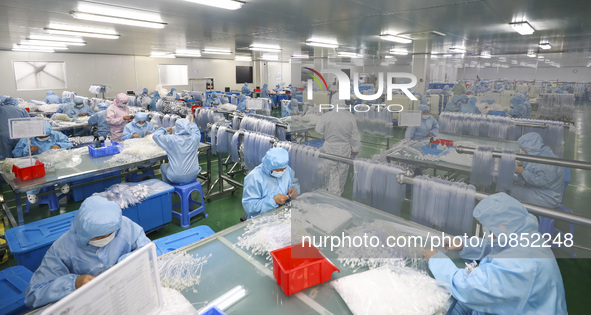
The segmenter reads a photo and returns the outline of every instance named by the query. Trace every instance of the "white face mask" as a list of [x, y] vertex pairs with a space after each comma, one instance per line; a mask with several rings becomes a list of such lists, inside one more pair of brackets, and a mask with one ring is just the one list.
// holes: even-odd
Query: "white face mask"
[[120, 104], [120, 107], [126, 107], [127, 105], [127, 103], [124, 103]]
[[47, 138], [35, 138], [39, 141], [47, 141], [51, 138], [49, 137], [45, 137]]
[[429, 119], [427, 118], [431, 115], [422, 115], [422, 119], [426, 119], [424, 120]]
[[276, 177], [274, 178], [279, 178], [283, 176], [284, 172], [285, 171], [272, 171], [271, 176]]
[[138, 127], [142, 127], [145, 126], [145, 123], [140, 123], [142, 124], [138, 123], [137, 124]]
[[87, 243], [90, 245], [97, 247], [104, 247], [113, 240], [115, 236], [115, 231], [108, 236], [108, 237], [98, 240], [91, 240]]

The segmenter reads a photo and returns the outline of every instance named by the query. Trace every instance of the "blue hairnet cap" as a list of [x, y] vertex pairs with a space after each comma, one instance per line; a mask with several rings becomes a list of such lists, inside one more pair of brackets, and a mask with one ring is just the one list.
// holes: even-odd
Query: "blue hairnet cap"
[[516, 199], [504, 193], [496, 193], [480, 201], [474, 209], [473, 216], [484, 226], [489, 229], [492, 233], [497, 235], [511, 233], [535, 233], [538, 229], [538, 223], [536, 217], [528, 213], [524, 206]]
[[143, 91], [143, 93], [148, 93], [148, 89], [146, 88], [144, 88]]
[[45, 94], [49, 96], [50, 95], [54, 95], [55, 93], [53, 91], [49, 91]]
[[160, 97], [160, 96], [158, 91], [154, 91], [153, 93], [154, 97]]
[[465, 101], [467, 101], [469, 98], [467, 95], [463, 94], [460, 96], [460, 100]]
[[544, 145], [542, 137], [537, 133], [535, 132], [529, 132], [520, 137], [517, 141], [519, 146], [523, 148], [530, 153], [535, 153], [541, 150], [542, 146]]
[[426, 105], [421, 105], [417, 108], [422, 112], [425, 111], [425, 110], [430, 112], [430, 107]]
[[52, 131], [52, 127], [50, 123], [46, 121], [45, 120], [44, 125], [45, 135], [50, 135]]
[[89, 240], [95, 237], [107, 235], [119, 229], [122, 221], [122, 214], [121, 209], [118, 204], [99, 196], [91, 196], [84, 201], [75, 217], [71, 228], [76, 234], [76, 240], [80, 246], [84, 246], [88, 244]]
[[219, 95], [215, 92], [212, 92], [211, 96], [212, 94], [212, 97], [216, 97]]
[[13, 105], [15, 106], [19, 104], [19, 102], [17, 98], [12, 97], [8, 97], [5, 102], [5, 104], [9, 105]]
[[264, 84], [263, 85], [264, 88], [268, 86], [268, 84], [266, 83]]
[[172, 92], [176, 91], [177, 89], [176, 88], [172, 88], [171, 91]]
[[188, 127], [190, 123], [188, 119], [183, 118], [181, 119], [176, 120], [175, 125], [175, 134], [180, 135], [185, 135], [190, 134], [190, 131]]
[[244, 85], [247, 86], [248, 84], [248, 82], [245, 82]]
[[137, 112], [135, 115], [134, 121], [137, 122], [142, 121], [146, 121], [148, 117], [146, 113], [142, 112]]
[[5, 102], [9, 97], [10, 96], [1, 95], [0, 97], [0, 101], [1, 103], [5, 103]]
[[454, 95], [452, 98], [451, 102], [453, 103], [457, 103], [461, 99], [459, 95]]
[[108, 108], [108, 104], [104, 103], [100, 103], [96, 106], [100, 109], [98, 110], [106, 110]]
[[279, 169], [283, 168], [287, 166], [289, 162], [289, 153], [285, 149], [281, 148], [270, 148], [266, 153], [262, 160], [262, 167], [266, 174], [270, 175], [271, 171], [275, 169]]
[[77, 97], [74, 98], [74, 103], [77, 104], [83, 104], [83, 98], [77, 96]]
[[469, 104], [474, 105], [476, 105], [477, 101], [477, 98], [475, 97], [471, 97], [469, 101]]

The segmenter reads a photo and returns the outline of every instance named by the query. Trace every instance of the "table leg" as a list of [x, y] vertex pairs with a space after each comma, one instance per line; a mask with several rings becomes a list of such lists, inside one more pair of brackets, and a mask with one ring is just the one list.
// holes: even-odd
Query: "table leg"
[[17, 192], [14, 193], [15, 197], [16, 207], [17, 211], [18, 221], [18, 225], [24, 225], [24, 221], [22, 205], [21, 198], [21, 193], [15, 193]]

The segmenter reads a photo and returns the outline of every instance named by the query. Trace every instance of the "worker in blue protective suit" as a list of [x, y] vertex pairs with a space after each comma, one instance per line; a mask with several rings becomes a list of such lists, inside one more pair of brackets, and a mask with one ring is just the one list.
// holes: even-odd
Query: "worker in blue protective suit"
[[442, 94], [445, 95], [451, 95], [452, 93], [449, 85], [445, 85], [442, 90]]
[[243, 192], [242, 203], [248, 218], [254, 217], [272, 210], [284, 204], [290, 199], [296, 198], [299, 192], [299, 185], [292, 169], [288, 166], [289, 160], [289, 154], [284, 148], [272, 148], [267, 151], [260, 164], [251, 171], [245, 178]]
[[98, 106], [99, 111], [92, 115], [88, 121], [89, 125], [96, 126], [98, 129], [97, 134], [102, 137], [106, 139], [110, 132], [110, 126], [106, 120], [106, 110], [109, 106], [105, 103], [100, 103], [96, 106]]
[[18, 107], [18, 100], [15, 98], [9, 97], [5, 99], [5, 101], [0, 103], [0, 161], [4, 160], [4, 159], [13, 157], [12, 153], [20, 139], [10, 139], [10, 132], [9, 127], [8, 120], [12, 118], [30, 118], [29, 114], [24, 108]]
[[467, 90], [465, 84], [463, 80], [460, 80], [457, 84], [456, 83], [452, 89], [453, 95], [460, 95], [465, 94]]
[[245, 95], [246, 96], [251, 96], [252, 92], [250, 89], [249, 89], [247, 81], [246, 83], [245, 81], [244, 85], [241, 90], [241, 93]]
[[461, 103], [460, 96], [456, 95], [454, 95], [451, 100], [447, 103], [445, 107], [444, 112], [459, 112], [461, 107]]
[[122, 215], [121, 209], [117, 203], [98, 196], [91, 196], [83, 202], [68, 231], [55, 241], [46, 253], [41, 264], [34, 274], [25, 292], [25, 304], [31, 308], [36, 308], [59, 300], [78, 289], [122, 260], [136, 250], [150, 243], [141, 226]]
[[160, 169], [162, 174], [163, 181], [175, 184], [187, 184], [195, 181], [201, 170], [198, 159], [198, 149], [201, 138], [201, 134], [199, 129], [196, 124], [186, 119], [178, 119], [175, 123], [175, 129], [174, 134], [166, 134], [172, 132], [172, 127], [166, 129], [160, 128], [154, 132], [153, 139], [156, 143], [166, 151], [170, 162], [162, 164]]
[[256, 111], [254, 110], [249, 110], [247, 107], [247, 100], [245, 95], [244, 94], [240, 94], [238, 98], [238, 102], [237, 109], [235, 110], [245, 113], [253, 113]]
[[293, 115], [298, 115], [299, 113], [299, 107], [297, 99], [293, 98], [292, 99], [286, 102], [281, 102], [281, 107], [282, 105], [281, 112], [281, 116], [283, 117], [287, 117]]
[[462, 104], [461, 107], [460, 112], [463, 113], [481, 114], [480, 110], [476, 107], [477, 99], [476, 97], [471, 97], [467, 103], [466, 104]]
[[[527, 162], [523, 163], [519, 162], [515, 170], [519, 176], [516, 184], [511, 190], [511, 195], [520, 201], [550, 208], [554, 208], [560, 205], [562, 201], [565, 187], [565, 171], [563, 167]], [[545, 157], [557, 158], [550, 148], [544, 145], [542, 138], [538, 133], [530, 132], [522, 136], [517, 140], [523, 154]]]
[[555, 94], [564, 94], [564, 91], [560, 88], [556, 88], [554, 91]]
[[508, 112], [509, 115], [515, 118], [526, 118], [527, 110], [525, 106], [522, 102], [520, 97], [514, 96], [516, 97], [511, 98], [509, 102], [511, 104], [511, 108]]
[[217, 93], [218, 92], [212, 92], [211, 95], [211, 99], [207, 101], [210, 103], [205, 105], [211, 107], [216, 107], [222, 104], [221, 100]]
[[90, 116], [95, 113], [94, 112], [90, 107], [90, 106], [84, 104], [84, 101], [82, 97], [81, 97], [76, 96], [74, 100], [74, 106], [71, 107], [66, 114], [71, 118], [78, 117], [86, 116]]
[[268, 98], [269, 96], [268, 84], [266, 82], [261, 89], [261, 92], [260, 97], [264, 98]]
[[149, 92], [147, 88], [144, 88], [141, 94], [137, 97], [138, 102], [142, 108], [150, 110], [148, 109], [149, 105], [151, 104], [152, 98], [149, 94], [148, 92]]
[[278, 83], [277, 83], [274, 91], [278, 93], [283, 91], [283, 90], [280, 84]]
[[421, 140], [430, 137], [435, 137], [438, 135], [439, 125], [437, 121], [430, 113], [430, 108], [425, 105], [420, 105], [419, 109], [421, 112], [421, 126], [416, 126], [408, 127], [405, 134], [405, 139], [417, 140]]
[[531, 118], [531, 105], [527, 96], [527, 93], [524, 89], [523, 91], [519, 91], [521, 92], [515, 97], [519, 97], [519, 98], [521, 102], [525, 107], [526, 111], [524, 119], [525, 118]]
[[133, 121], [125, 125], [122, 137], [120, 138], [123, 140], [134, 138], [142, 138], [155, 132], [154, 127], [152, 123], [148, 121], [148, 117], [146, 113], [142, 112], [137, 112]]
[[460, 107], [462, 104], [466, 104], [469, 100], [469, 96], [464, 94], [460, 96]]
[[75, 106], [74, 103], [68, 102], [70, 103], [63, 103], [58, 106], [56, 110], [56, 113], [60, 113], [67, 114], [70, 110], [71, 108]]
[[180, 95], [181, 94], [177, 93], [177, 89], [175, 88], [171, 88], [171, 90], [167, 95], [167, 97], [174, 97], [175, 101], [176, 100], [180, 99]]
[[152, 98], [148, 107], [148, 110], [151, 111], [157, 111], [156, 106], [156, 104], [161, 97], [160, 96], [158, 91], [154, 91], [153, 94], [153, 98]]
[[[45, 135], [30, 138], [30, 150], [32, 155], [36, 155], [52, 149], [70, 149], [73, 145], [64, 134], [58, 131], [52, 131], [52, 127], [48, 122], [44, 122], [45, 130]], [[29, 155], [29, 148], [27, 138], [21, 138], [12, 152], [14, 157], [23, 157]], [[40, 190], [36, 188], [35, 190], [27, 191], [27, 197], [30, 203], [35, 204], [38, 200], [37, 195]], [[63, 190], [65, 194], [70, 190], [68, 185], [68, 189]]]
[[[478, 266], [471, 271], [458, 267], [443, 253], [436, 250], [425, 250], [422, 255], [427, 258], [429, 267], [434, 277], [450, 291], [455, 300], [446, 314], [567, 314], [563, 281], [555, 258], [550, 248], [532, 245], [536, 239], [543, 239], [538, 233], [538, 222], [535, 216], [529, 214], [523, 205], [513, 198], [504, 193], [497, 193], [482, 200], [474, 209], [473, 215], [481, 224], [492, 232], [492, 244], [490, 236], [480, 239], [481, 246], [473, 247], [476, 242], [467, 242], [463, 245], [446, 243], [445, 250], [450, 251], [461, 250], [460, 255], [464, 259], [480, 261]], [[520, 241], [517, 246], [511, 246], [506, 243], [502, 246], [496, 241], [501, 235], [507, 239], [516, 234]]]
[[60, 97], [56, 95], [53, 91], [48, 91], [46, 94], [45, 103], [50, 104], [58, 104], [62, 103], [62, 101]]

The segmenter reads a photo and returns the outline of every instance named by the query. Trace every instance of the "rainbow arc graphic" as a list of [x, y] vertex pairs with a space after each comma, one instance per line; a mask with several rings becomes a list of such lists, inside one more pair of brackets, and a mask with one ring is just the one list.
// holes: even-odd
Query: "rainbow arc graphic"
[[[303, 67], [303, 69], [305, 69], [313, 73], [313, 74], [306, 72], [302, 72], [304, 73], [311, 77], [317, 82], [321, 89], [323, 88], [327, 91], [328, 91], [328, 87], [326, 82], [323, 76], [317, 71], [311, 68], [307, 67]], [[323, 82], [321, 83], [320, 79]], [[322, 84], [323, 83], [324, 83], [324, 85]]]

